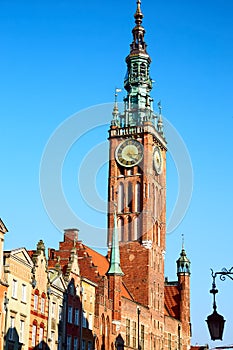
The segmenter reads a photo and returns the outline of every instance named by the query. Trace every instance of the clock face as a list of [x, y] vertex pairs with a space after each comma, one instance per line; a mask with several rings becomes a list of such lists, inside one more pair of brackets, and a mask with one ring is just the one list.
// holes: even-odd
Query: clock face
[[153, 161], [154, 159], [154, 166], [155, 170], [158, 175], [162, 173], [163, 161], [161, 152], [160, 148], [156, 146], [154, 150]]
[[121, 165], [125, 167], [131, 167], [136, 165], [141, 162], [141, 161], [143, 157], [143, 147], [141, 143], [133, 139], [127, 139], [119, 144], [116, 150], [115, 155], [117, 162]]

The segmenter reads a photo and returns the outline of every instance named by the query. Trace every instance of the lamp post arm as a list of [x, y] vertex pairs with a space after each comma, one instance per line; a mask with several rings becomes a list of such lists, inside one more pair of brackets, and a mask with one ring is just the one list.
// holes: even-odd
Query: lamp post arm
[[221, 281], [225, 281], [227, 276], [229, 278], [232, 280], [233, 280], [233, 267], [231, 267], [228, 271], [225, 267], [220, 271], [215, 272], [211, 269], [213, 280], [215, 283], [215, 279], [219, 274], [219, 277]]

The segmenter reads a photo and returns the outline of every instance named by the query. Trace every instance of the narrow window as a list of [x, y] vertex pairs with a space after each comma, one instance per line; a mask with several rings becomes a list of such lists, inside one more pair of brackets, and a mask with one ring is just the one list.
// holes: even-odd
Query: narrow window
[[143, 79], [144, 78], [146, 77], [146, 67], [145, 63], [142, 63], [140, 66], [140, 73]]
[[138, 74], [138, 64], [137, 63], [133, 63], [132, 68], [132, 73], [133, 77], [136, 77]]
[[158, 225], [158, 246], [160, 246], [160, 227]]
[[19, 339], [20, 343], [24, 343], [24, 334], [25, 324], [24, 320], [20, 320], [20, 326], [19, 335]]
[[132, 221], [130, 217], [128, 217], [128, 241], [131, 241], [132, 239]]
[[59, 321], [63, 320], [62, 319], [63, 313], [63, 309], [62, 305], [59, 305]]
[[14, 331], [15, 323], [15, 319], [14, 317], [10, 317], [10, 322], [9, 337], [8, 335], [9, 340], [14, 340]]
[[134, 226], [133, 224], [134, 230], [134, 240], [136, 240], [140, 238], [140, 218], [138, 217], [136, 217], [133, 222]]
[[126, 346], [130, 346], [130, 320], [128, 319], [126, 319]]
[[78, 350], [78, 339], [76, 336], [74, 339], [74, 347], [73, 345], [74, 349], [74, 350]]
[[81, 350], [85, 350], [86, 348], [86, 341], [84, 340], [82, 340], [81, 346]]
[[93, 315], [91, 314], [89, 314], [88, 322], [88, 326], [89, 330], [92, 330], [93, 328]]
[[119, 239], [120, 241], [124, 241], [124, 221], [122, 217], [120, 217], [118, 221], [118, 227]]
[[71, 350], [71, 344], [72, 338], [69, 334], [67, 337], [67, 350]]
[[168, 333], [168, 350], [171, 350], [172, 346], [171, 348], [171, 333]]
[[44, 328], [42, 327], [40, 327], [39, 332], [39, 349], [43, 349], [43, 344], [44, 332]]
[[87, 316], [86, 311], [83, 311], [82, 316], [82, 326], [83, 328], [87, 328]]
[[54, 302], [52, 302], [51, 309], [51, 314], [52, 318], [56, 318], [56, 303]]
[[137, 182], [135, 188], [135, 210], [136, 212], [140, 212], [141, 210], [141, 203], [140, 205], [141, 199], [140, 193], [141, 189], [141, 186], [139, 182]]
[[141, 350], [144, 350], [144, 343], [145, 333], [145, 329], [144, 325], [141, 325], [141, 345], [140, 343], [141, 347]]
[[118, 212], [123, 212], [124, 208], [124, 187], [123, 183], [120, 183], [118, 189]]
[[74, 321], [75, 325], [79, 325], [79, 309], [76, 308], [75, 311], [75, 317]]
[[68, 306], [68, 323], [72, 323], [72, 316], [73, 310], [72, 306]]
[[45, 299], [43, 296], [41, 299], [41, 313], [44, 314], [45, 312]]
[[36, 294], [34, 294], [34, 310], [38, 310], [38, 295]]
[[132, 328], [132, 344], [133, 348], [136, 348], [136, 323], [137, 322], [133, 321]]
[[21, 301], [25, 303], [26, 303], [27, 296], [26, 293], [26, 285], [24, 284], [22, 284], [22, 296]]
[[32, 330], [32, 346], [34, 347], [36, 344], [36, 340], [37, 326], [34, 324], [33, 323]]
[[17, 298], [17, 287], [18, 285], [17, 280], [13, 279], [12, 286], [12, 296], [13, 298]]
[[127, 207], [128, 207], [130, 212], [132, 212], [132, 196], [133, 198], [132, 184], [130, 181], [128, 184], [128, 192]]

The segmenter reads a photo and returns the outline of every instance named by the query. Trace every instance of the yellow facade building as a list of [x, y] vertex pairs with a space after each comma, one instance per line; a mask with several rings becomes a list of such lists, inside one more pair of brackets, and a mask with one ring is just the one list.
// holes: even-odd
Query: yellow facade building
[[6, 312], [5, 335], [5, 348], [9, 350], [14, 350], [19, 349], [24, 350], [28, 349], [28, 340], [30, 316], [30, 297], [32, 288], [31, 279], [32, 261], [26, 249], [24, 247], [10, 251], [4, 252], [4, 268], [5, 278], [8, 285], [7, 294], [8, 303]]

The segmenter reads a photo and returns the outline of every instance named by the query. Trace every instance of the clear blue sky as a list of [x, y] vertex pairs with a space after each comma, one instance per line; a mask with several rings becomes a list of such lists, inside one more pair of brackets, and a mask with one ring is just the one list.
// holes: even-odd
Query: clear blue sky
[[[113, 101], [114, 87], [122, 87], [126, 68], [124, 60], [129, 51], [129, 45], [132, 40], [131, 33], [134, 23], [135, 1], [92, 1], [54, 0], [26, 1], [0, 0], [0, 40], [1, 44], [0, 73], [1, 167], [1, 217], [10, 231], [6, 234], [5, 248], [10, 249], [23, 246], [32, 249], [39, 239], [44, 239], [46, 246], [57, 247], [62, 235], [50, 220], [44, 208], [40, 193], [39, 180], [41, 158], [46, 144], [57, 127], [75, 113], [88, 107]], [[177, 278], [175, 262], [181, 249], [181, 234], [185, 234], [185, 247], [192, 264], [191, 300], [192, 304], [193, 343], [218, 345], [210, 342], [205, 323], [206, 316], [212, 312], [212, 300], [209, 290], [211, 286], [210, 268], [219, 269], [232, 266], [232, 236], [233, 188], [232, 183], [233, 119], [232, 96], [233, 74], [233, 0], [195, 0], [185, 1], [179, 0], [155, 1], [143, 0], [142, 6], [148, 51], [152, 58], [151, 75], [156, 82], [152, 92], [155, 102], [162, 100], [164, 116], [171, 122], [183, 139], [191, 157], [194, 176], [193, 196], [188, 211], [179, 227], [167, 237], [166, 274], [170, 280]], [[69, 150], [62, 171], [63, 188], [67, 199], [74, 212], [86, 222], [104, 228], [106, 224], [105, 215], [89, 209], [85, 200], [81, 199], [77, 180], [79, 167], [86, 153], [107, 139], [107, 126], [102, 126], [88, 133]], [[233, 323], [232, 281], [222, 282], [217, 281], [219, 292], [217, 296], [218, 311], [227, 319], [223, 344], [233, 343], [232, 335]], [[178, 175], [173, 161], [169, 155], [167, 180], [168, 220], [174, 206], [178, 190]], [[105, 164], [98, 172], [96, 179], [97, 190], [103, 200], [106, 196], [107, 168]], [[80, 231], [80, 238], [89, 245], [105, 246], [105, 236], [93, 237], [86, 232]], [[81, 117], [76, 129], [85, 127], [85, 117]], [[68, 223], [64, 216], [64, 228], [73, 226], [75, 222]], [[93, 123], [98, 123], [99, 115], [94, 115]]]

